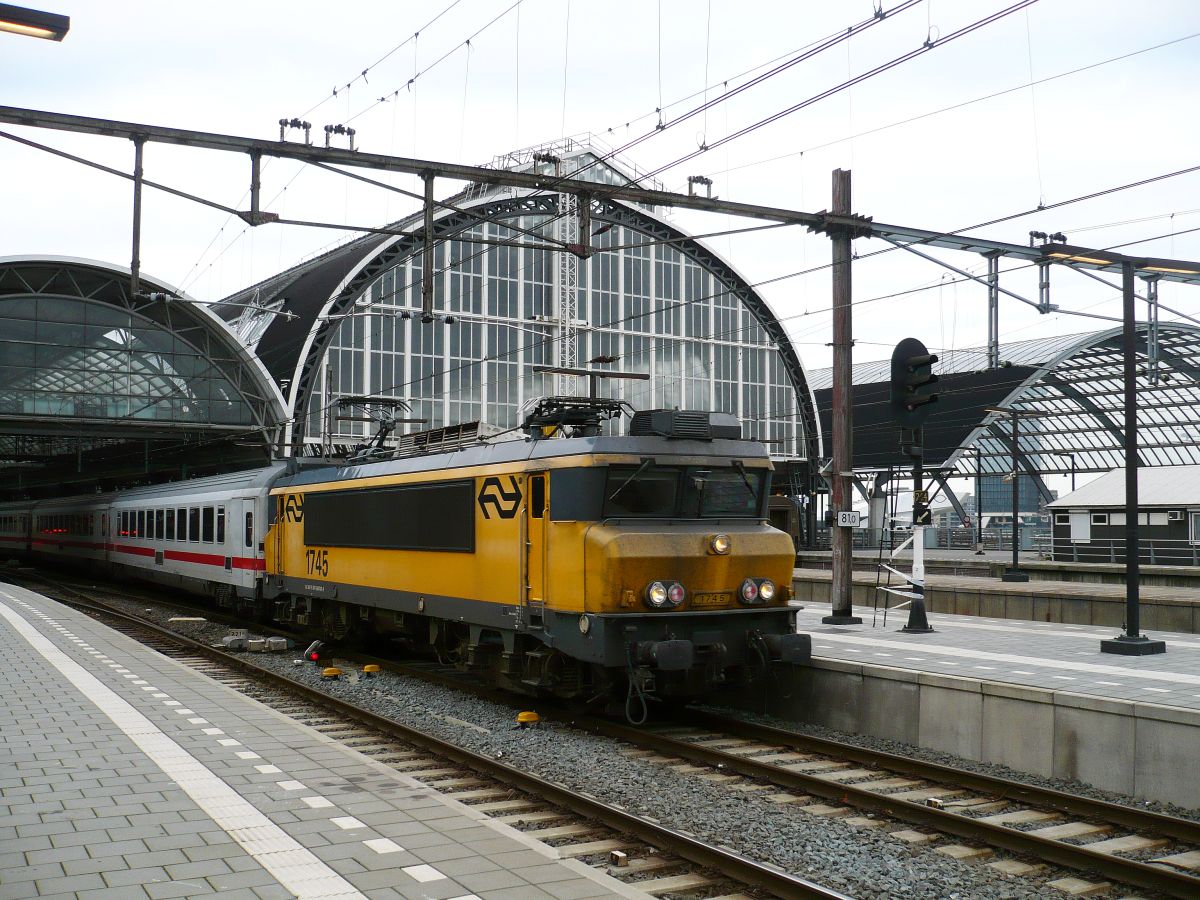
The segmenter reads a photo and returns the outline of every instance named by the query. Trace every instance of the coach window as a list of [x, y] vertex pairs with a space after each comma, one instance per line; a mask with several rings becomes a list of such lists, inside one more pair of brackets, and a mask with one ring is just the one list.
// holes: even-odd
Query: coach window
[[253, 543], [253, 512], [245, 512], [245, 519], [244, 544], [247, 547], [252, 547]]
[[203, 543], [213, 543], [214, 531], [214, 512], [213, 507], [203, 507]]
[[200, 509], [193, 507], [189, 509], [188, 538], [190, 542], [200, 542]]
[[136, 519], [135, 536], [142, 537], [145, 535], [145, 510], [138, 510]]
[[165, 538], [165, 516], [163, 508], [155, 511], [155, 533], [157, 538], [161, 540]]
[[167, 509], [165, 512], [165, 527], [164, 536], [166, 540], [175, 540], [175, 509]]
[[179, 508], [176, 512], [176, 540], [185, 542], [188, 538], [188, 528], [187, 526], [188, 512], [186, 508]]
[[216, 542], [223, 545], [225, 542], [225, 506], [218, 506], [216, 509]]

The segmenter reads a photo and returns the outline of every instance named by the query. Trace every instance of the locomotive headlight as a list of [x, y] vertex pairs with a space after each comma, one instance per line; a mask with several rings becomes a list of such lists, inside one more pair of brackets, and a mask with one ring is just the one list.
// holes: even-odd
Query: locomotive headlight
[[731, 546], [731, 541], [728, 534], [715, 534], [710, 540], [709, 548], [712, 553], [716, 555], [726, 555], [730, 552]]
[[773, 599], [776, 593], [776, 589], [774, 583], [768, 579], [764, 579], [758, 584], [759, 591], [759, 595], [763, 601], [769, 602]]
[[760, 596], [760, 592], [759, 585], [753, 580], [748, 578], [741, 584], [740, 595], [742, 602], [749, 604], [759, 602]]
[[578, 623], [578, 627], [581, 634], [586, 635], [590, 632], [591, 626], [591, 618], [585, 614], [580, 616]]
[[651, 606], [655, 608], [660, 608], [668, 603], [668, 595], [666, 586], [660, 580], [652, 583], [646, 588], [645, 595], [646, 602]]

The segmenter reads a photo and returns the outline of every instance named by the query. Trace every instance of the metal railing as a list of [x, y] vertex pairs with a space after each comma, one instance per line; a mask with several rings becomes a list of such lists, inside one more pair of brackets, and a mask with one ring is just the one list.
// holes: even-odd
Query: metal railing
[[[925, 528], [925, 548], [930, 549], [975, 550], [978, 539], [978, 533], [973, 528], [953, 527]], [[877, 549], [881, 546], [888, 547], [898, 546], [910, 537], [910, 529], [878, 529], [858, 528], [853, 530], [852, 545], [854, 549]], [[1049, 553], [1052, 539], [1050, 528], [1027, 526], [1020, 529], [1020, 550]], [[1012, 551], [1012, 531], [1006, 528], [984, 529], [982, 549], [994, 551]], [[830, 528], [818, 525], [815, 535], [815, 549], [830, 549]]]
[[[1047, 555], [1057, 561], [1125, 564], [1126, 558], [1124, 538], [1101, 538], [1093, 537], [1087, 541], [1074, 541], [1068, 538], [1051, 538], [1047, 543]], [[1194, 543], [1186, 539], [1149, 538], [1142, 536], [1139, 540], [1139, 558], [1142, 563], [1154, 565], [1175, 565], [1200, 566], [1200, 543]]]

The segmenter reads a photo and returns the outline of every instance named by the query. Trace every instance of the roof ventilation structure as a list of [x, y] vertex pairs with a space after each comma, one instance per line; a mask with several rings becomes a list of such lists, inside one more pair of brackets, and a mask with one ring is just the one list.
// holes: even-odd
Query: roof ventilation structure
[[668, 438], [700, 440], [727, 439], [742, 440], [741, 426], [736, 417], [729, 413], [677, 410], [648, 410], [636, 412], [631, 419], [629, 434], [633, 436], [643, 436], [656, 435]]

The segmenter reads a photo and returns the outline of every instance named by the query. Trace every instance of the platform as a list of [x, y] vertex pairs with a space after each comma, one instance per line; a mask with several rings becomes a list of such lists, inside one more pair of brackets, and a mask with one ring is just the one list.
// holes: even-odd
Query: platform
[[[926, 605], [930, 612], [1079, 625], [1091, 625], [1120, 630], [1124, 621], [1126, 598], [1126, 585], [1077, 581], [1033, 580], [1026, 582], [1005, 582], [995, 577], [927, 570]], [[1187, 586], [1156, 584], [1140, 586], [1142, 624], [1145, 629], [1200, 634], [1200, 581]], [[828, 601], [832, 576], [828, 569], [796, 569], [793, 573], [793, 597], [801, 603]], [[885, 595], [876, 586], [887, 582], [878, 579], [874, 559], [870, 570], [856, 569], [852, 575], [852, 595], [855, 608], [873, 610], [877, 596], [882, 607]], [[904, 581], [893, 575], [891, 586], [902, 586]]]
[[1200, 780], [1194, 776], [1200, 739], [1200, 637], [1153, 631], [1150, 636], [1166, 640], [1166, 654], [1133, 658], [1100, 653], [1100, 641], [1117, 635], [1115, 628], [942, 614], [930, 615], [933, 634], [903, 634], [908, 612], [896, 609], [872, 623], [871, 607], [854, 609], [865, 623], [853, 627], [822, 624], [828, 604], [809, 604], [798, 612], [798, 629], [813, 636], [813, 665], [782, 675], [789, 683], [775, 685], [765, 699], [768, 712], [853, 733], [866, 734], [1003, 765], [1029, 773], [1079, 780], [1124, 794], [1200, 808]]
[[150, 649], [54, 601], [10, 585], [0, 584], [0, 852], [0, 898], [51, 896], [122, 900], [221, 894], [225, 900], [264, 898], [479, 898], [483, 900], [648, 896], [575, 860], [558, 859], [554, 850]]

